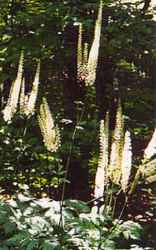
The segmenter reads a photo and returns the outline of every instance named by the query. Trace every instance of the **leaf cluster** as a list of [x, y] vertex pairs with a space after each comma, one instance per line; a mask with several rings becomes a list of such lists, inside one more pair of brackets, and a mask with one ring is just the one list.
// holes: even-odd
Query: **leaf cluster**
[[31, 250], [47, 250], [54, 249], [71, 250], [75, 249], [81, 250], [86, 249], [91, 250], [99, 248], [104, 250], [130, 249], [151, 249], [141, 247], [141, 242], [142, 228], [138, 223], [131, 221], [112, 220], [111, 216], [102, 213], [96, 214], [92, 213], [86, 203], [76, 200], [65, 200], [62, 209], [59, 201], [50, 200], [49, 198], [36, 199], [26, 192], [24, 194], [20, 193], [13, 199], [9, 200], [6, 202], [0, 202], [0, 240], [1, 244], [0, 249], [12, 250], [10, 249]]
[[34, 192], [42, 191], [46, 192], [52, 186], [55, 190], [63, 182], [64, 172], [63, 168], [62, 163], [57, 153], [52, 154], [47, 151], [42, 142], [42, 139], [38, 136], [39, 130], [37, 123], [35, 118], [29, 119], [29, 124], [23, 117], [16, 116], [13, 123], [8, 125], [6, 124], [2, 124], [0, 130], [1, 141], [0, 150], [0, 159], [1, 163], [0, 178], [1, 187], [3, 187], [7, 192], [11, 193], [18, 189], [19, 184], [28, 184], [30, 188], [34, 190]]

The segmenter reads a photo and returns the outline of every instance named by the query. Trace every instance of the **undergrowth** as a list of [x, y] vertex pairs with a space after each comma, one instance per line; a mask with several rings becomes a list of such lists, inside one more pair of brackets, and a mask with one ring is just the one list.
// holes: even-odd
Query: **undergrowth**
[[142, 244], [143, 228], [137, 223], [130, 220], [126, 221], [116, 219], [112, 219], [111, 211], [104, 212], [102, 206], [98, 214], [91, 211], [87, 203], [76, 200], [65, 200], [62, 209], [59, 201], [50, 200], [49, 198], [36, 199], [27, 192], [23, 194], [19, 193], [13, 198], [7, 201], [0, 201], [0, 250], [53, 250], [51, 249], [60, 250], [87, 250], [120, 250], [118, 249], [149, 250], [153, 249], [148, 247], [143, 248]]

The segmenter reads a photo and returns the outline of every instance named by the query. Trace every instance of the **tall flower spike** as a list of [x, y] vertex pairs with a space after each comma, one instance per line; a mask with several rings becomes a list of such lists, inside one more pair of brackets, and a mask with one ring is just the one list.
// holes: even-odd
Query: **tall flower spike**
[[27, 106], [28, 101], [28, 97], [29, 96], [25, 95], [25, 78], [23, 78], [22, 81], [20, 93], [19, 103], [20, 113], [23, 114], [24, 114]]
[[100, 141], [99, 157], [98, 166], [95, 179], [95, 183], [94, 198], [98, 199], [104, 195], [104, 189], [107, 184], [107, 176], [108, 158], [108, 154], [109, 136], [109, 115], [107, 112], [105, 119], [100, 121], [100, 138], [99, 143]]
[[56, 152], [58, 149], [60, 145], [60, 139], [59, 130], [57, 126], [55, 126], [53, 117], [52, 116], [51, 112], [46, 99], [44, 98], [43, 97], [43, 101], [41, 105], [40, 106], [40, 112], [38, 116], [39, 125], [40, 127], [43, 138], [44, 145], [46, 146], [47, 150], [51, 151], [52, 152]]
[[10, 122], [14, 114], [16, 113], [17, 109], [18, 102], [19, 98], [20, 90], [22, 81], [23, 73], [23, 67], [24, 57], [24, 53], [22, 50], [20, 57], [18, 69], [17, 76], [15, 80], [12, 84], [10, 91], [8, 100], [6, 105], [3, 111], [2, 110], [4, 119], [6, 122]]
[[153, 157], [156, 153], [156, 127], [155, 130], [149, 143], [146, 148], [144, 152], [144, 159], [147, 160], [148, 160]]
[[87, 75], [86, 81], [86, 85], [93, 85], [95, 81], [96, 77], [96, 72], [98, 61], [99, 52], [100, 42], [101, 33], [102, 19], [103, 1], [101, 0], [100, 3], [99, 7], [98, 14], [95, 26], [94, 37], [93, 41], [89, 54], [88, 62], [87, 67], [88, 74]]
[[20, 106], [20, 112], [23, 113], [24, 112], [25, 102], [25, 78], [22, 79], [20, 94], [19, 102]]
[[124, 127], [124, 123], [122, 111], [121, 101], [119, 99], [118, 105], [116, 117], [116, 122], [113, 139], [111, 151], [110, 157], [109, 172], [109, 176], [113, 183], [119, 185], [121, 177], [121, 167], [122, 157], [123, 147], [123, 143], [124, 131], [123, 133]]
[[32, 85], [32, 89], [30, 93], [28, 101], [27, 106], [25, 109], [25, 114], [28, 116], [32, 115], [34, 113], [35, 107], [36, 102], [38, 93], [39, 80], [40, 72], [40, 62], [39, 60], [37, 67], [35, 76], [34, 81]]
[[84, 43], [83, 57], [83, 65], [87, 65], [88, 59], [88, 43]]
[[124, 140], [124, 144], [122, 158], [122, 163], [121, 165], [122, 173], [121, 183], [122, 189], [125, 193], [127, 190], [128, 185], [131, 172], [132, 164], [132, 152], [131, 139], [131, 135], [129, 131], [126, 131]]
[[83, 57], [82, 52], [83, 54], [82, 47], [83, 47], [82, 44], [82, 23], [79, 23], [79, 29], [78, 38], [77, 53], [77, 79], [81, 79], [82, 72], [83, 62]]
[[88, 60], [88, 43], [84, 43], [83, 56], [82, 72], [81, 79], [83, 80], [84, 79], [85, 80], [87, 76], [88, 72], [87, 66]]

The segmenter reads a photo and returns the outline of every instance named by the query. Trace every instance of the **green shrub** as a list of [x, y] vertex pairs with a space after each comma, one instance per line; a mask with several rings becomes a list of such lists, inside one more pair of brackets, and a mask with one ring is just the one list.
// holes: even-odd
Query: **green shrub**
[[53, 249], [72, 250], [76, 249], [81, 250], [86, 249], [91, 250], [98, 249], [102, 250], [125, 249], [151, 249], [139, 247], [141, 243], [142, 227], [137, 223], [132, 221], [112, 220], [111, 216], [102, 212], [98, 214], [94, 214], [86, 204], [85, 202], [74, 200], [68, 200], [64, 201], [63, 205], [58, 201], [51, 200], [48, 198], [37, 199], [33, 197], [20, 193], [13, 199], [9, 200], [6, 202], [0, 202], [0, 250], [49, 250]]

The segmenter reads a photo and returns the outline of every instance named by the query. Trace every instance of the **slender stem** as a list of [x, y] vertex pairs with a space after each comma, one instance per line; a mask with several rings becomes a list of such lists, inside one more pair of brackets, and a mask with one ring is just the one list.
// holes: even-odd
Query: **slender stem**
[[141, 175], [141, 169], [139, 168], [136, 173], [134, 180], [132, 183], [129, 193], [131, 195], [134, 191], [138, 182]]
[[109, 211], [112, 206], [113, 196], [112, 191], [109, 198], [109, 201], [108, 205]]
[[[125, 201], [123, 205], [122, 209], [119, 215], [118, 220], [120, 220], [123, 214], [127, 204], [128, 198], [125, 194]], [[104, 240], [104, 242], [110, 238], [112, 233], [116, 228], [119, 223], [118, 222], [110, 229], [109, 234], [107, 238], [107, 239]]]
[[116, 193], [116, 197], [114, 198], [114, 202], [112, 212], [112, 217], [114, 217], [115, 213], [116, 207], [118, 196], [121, 192], [123, 190], [121, 189]]
[[94, 198], [87, 202], [85, 203], [88, 204], [93, 203], [93, 202], [101, 200], [103, 197], [103, 195], [97, 198]]
[[100, 237], [99, 238], [99, 243], [97, 249], [98, 250], [102, 249], [101, 248], [102, 240], [101, 228], [99, 228]]
[[112, 210], [112, 217], [114, 218], [116, 207], [117, 201], [117, 197], [118, 196], [114, 197], [114, 202], [112, 206], [113, 207]]
[[84, 108], [83, 108], [80, 115], [79, 120], [78, 120], [74, 129], [72, 137], [71, 142], [69, 149], [69, 153], [66, 164], [65, 168], [66, 170], [65, 177], [65, 181], [63, 183], [62, 193], [61, 197], [60, 206], [60, 218], [59, 225], [62, 225], [63, 226], [62, 220], [63, 218], [62, 219], [63, 213], [62, 215], [63, 204], [65, 193], [66, 186], [66, 182], [68, 175], [69, 169], [71, 158], [73, 148], [75, 137], [77, 131], [77, 127], [80, 123], [82, 119], [84, 112]]
[[86, 95], [84, 101], [84, 105], [81, 111], [79, 118], [77, 119], [77, 123], [74, 129], [69, 149], [69, 153], [66, 164], [65, 169], [66, 170], [65, 177], [65, 181], [63, 183], [61, 199], [60, 204], [60, 215], [59, 226], [61, 226], [61, 224], [63, 228], [63, 215], [62, 213], [63, 207], [63, 203], [65, 194], [66, 186], [66, 182], [68, 175], [69, 169], [71, 158], [74, 142], [76, 133], [78, 128], [77, 128], [80, 123], [82, 120], [85, 110], [85, 109], [87, 106], [87, 104], [89, 100], [89, 95], [90, 91], [89, 93], [90, 88], [88, 88], [88, 95]]
[[123, 214], [127, 204], [128, 198], [129, 197], [125, 195], [125, 201], [123, 205], [123, 207], [120, 214], [118, 218], [120, 220]]

